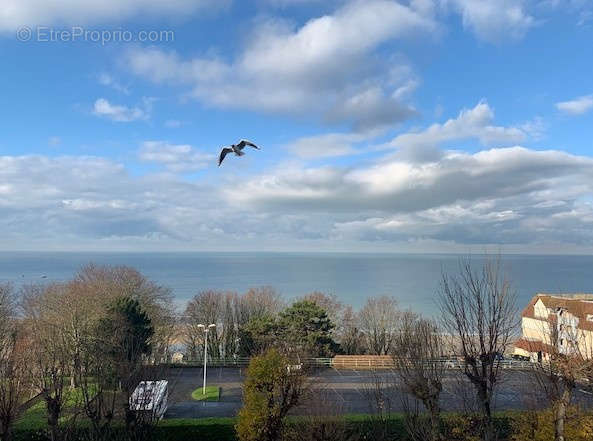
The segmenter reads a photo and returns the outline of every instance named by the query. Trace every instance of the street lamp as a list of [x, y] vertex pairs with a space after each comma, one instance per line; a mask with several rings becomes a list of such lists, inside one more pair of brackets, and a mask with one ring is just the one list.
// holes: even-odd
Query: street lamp
[[216, 324], [211, 324], [206, 327], [204, 324], [199, 324], [198, 327], [199, 328], [203, 330], [205, 334], [204, 351], [204, 368], [203, 389], [203, 395], [206, 395], [206, 378], [207, 358], [207, 347], [208, 333], [210, 329], [215, 328]]

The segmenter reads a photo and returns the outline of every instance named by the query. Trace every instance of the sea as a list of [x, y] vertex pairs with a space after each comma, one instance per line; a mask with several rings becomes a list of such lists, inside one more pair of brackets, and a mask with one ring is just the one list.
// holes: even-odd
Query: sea
[[83, 266], [90, 263], [105, 265], [126, 265], [136, 268], [153, 281], [172, 290], [176, 306], [181, 309], [192, 296], [203, 290], [217, 290], [245, 292], [251, 287], [272, 286], [289, 301], [315, 290], [334, 294], [344, 303], [359, 309], [369, 297], [387, 295], [397, 298], [401, 307], [434, 317], [438, 316], [437, 298], [442, 273], [455, 274], [459, 272], [460, 259], [469, 259], [477, 267], [487, 259], [499, 258], [503, 269], [517, 294], [519, 308], [524, 307], [535, 293], [593, 293], [593, 256], [509, 255], [496, 256], [441, 254], [306, 253], [206, 252], [163, 253], [45, 252], [0, 252], [0, 282], [10, 282], [17, 288], [23, 284], [44, 283], [69, 280]]

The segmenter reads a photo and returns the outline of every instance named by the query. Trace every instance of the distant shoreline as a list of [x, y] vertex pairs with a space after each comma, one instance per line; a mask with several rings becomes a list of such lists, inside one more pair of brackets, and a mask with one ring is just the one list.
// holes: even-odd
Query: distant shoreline
[[569, 257], [593, 257], [593, 252], [589, 253], [532, 253], [516, 252], [494, 253], [483, 253], [439, 252], [413, 252], [379, 251], [282, 251], [266, 250], [262, 251], [250, 250], [233, 251], [221, 250], [206, 250], [202, 251], [198, 250], [147, 251], [141, 250], [0, 250], [0, 255], [5, 254], [83, 254], [95, 255], [114, 254], [120, 255], [125, 254], [133, 255], [158, 254], [166, 255], [173, 254], [213, 254], [217, 255], [248, 254], [271, 254], [294, 255], [352, 255], [371, 256], [375, 255], [398, 256], [425, 256], [472, 257], [480, 258], [501, 256], [502, 257], [510, 256], [533, 257], [552, 257], [556, 256]]

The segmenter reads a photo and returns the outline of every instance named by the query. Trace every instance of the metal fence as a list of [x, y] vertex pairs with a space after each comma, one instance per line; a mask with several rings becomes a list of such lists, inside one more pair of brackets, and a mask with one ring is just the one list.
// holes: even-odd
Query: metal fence
[[[374, 360], [374, 358], [362, 356], [349, 359], [331, 358], [312, 358], [303, 360], [303, 364], [310, 367], [331, 367], [337, 369], [393, 369], [396, 367], [394, 362], [383, 359]], [[208, 366], [213, 367], [248, 367], [250, 357], [238, 357], [234, 358], [208, 358]], [[533, 362], [509, 359], [499, 360], [499, 365], [501, 369], [506, 369], [525, 370], [533, 368]], [[435, 361], [443, 364], [444, 369], [462, 369], [465, 364], [463, 360], [455, 359], [440, 359]], [[185, 360], [178, 363], [170, 363], [169, 365], [173, 367], [203, 367], [203, 360]]]

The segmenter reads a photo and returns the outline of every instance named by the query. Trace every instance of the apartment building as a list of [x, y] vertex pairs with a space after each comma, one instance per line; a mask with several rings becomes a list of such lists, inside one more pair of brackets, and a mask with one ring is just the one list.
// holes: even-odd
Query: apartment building
[[546, 360], [550, 354], [558, 352], [565, 354], [578, 353], [588, 358], [593, 357], [593, 294], [536, 294], [522, 312], [522, 336], [515, 344], [514, 354], [528, 357], [533, 361]]

